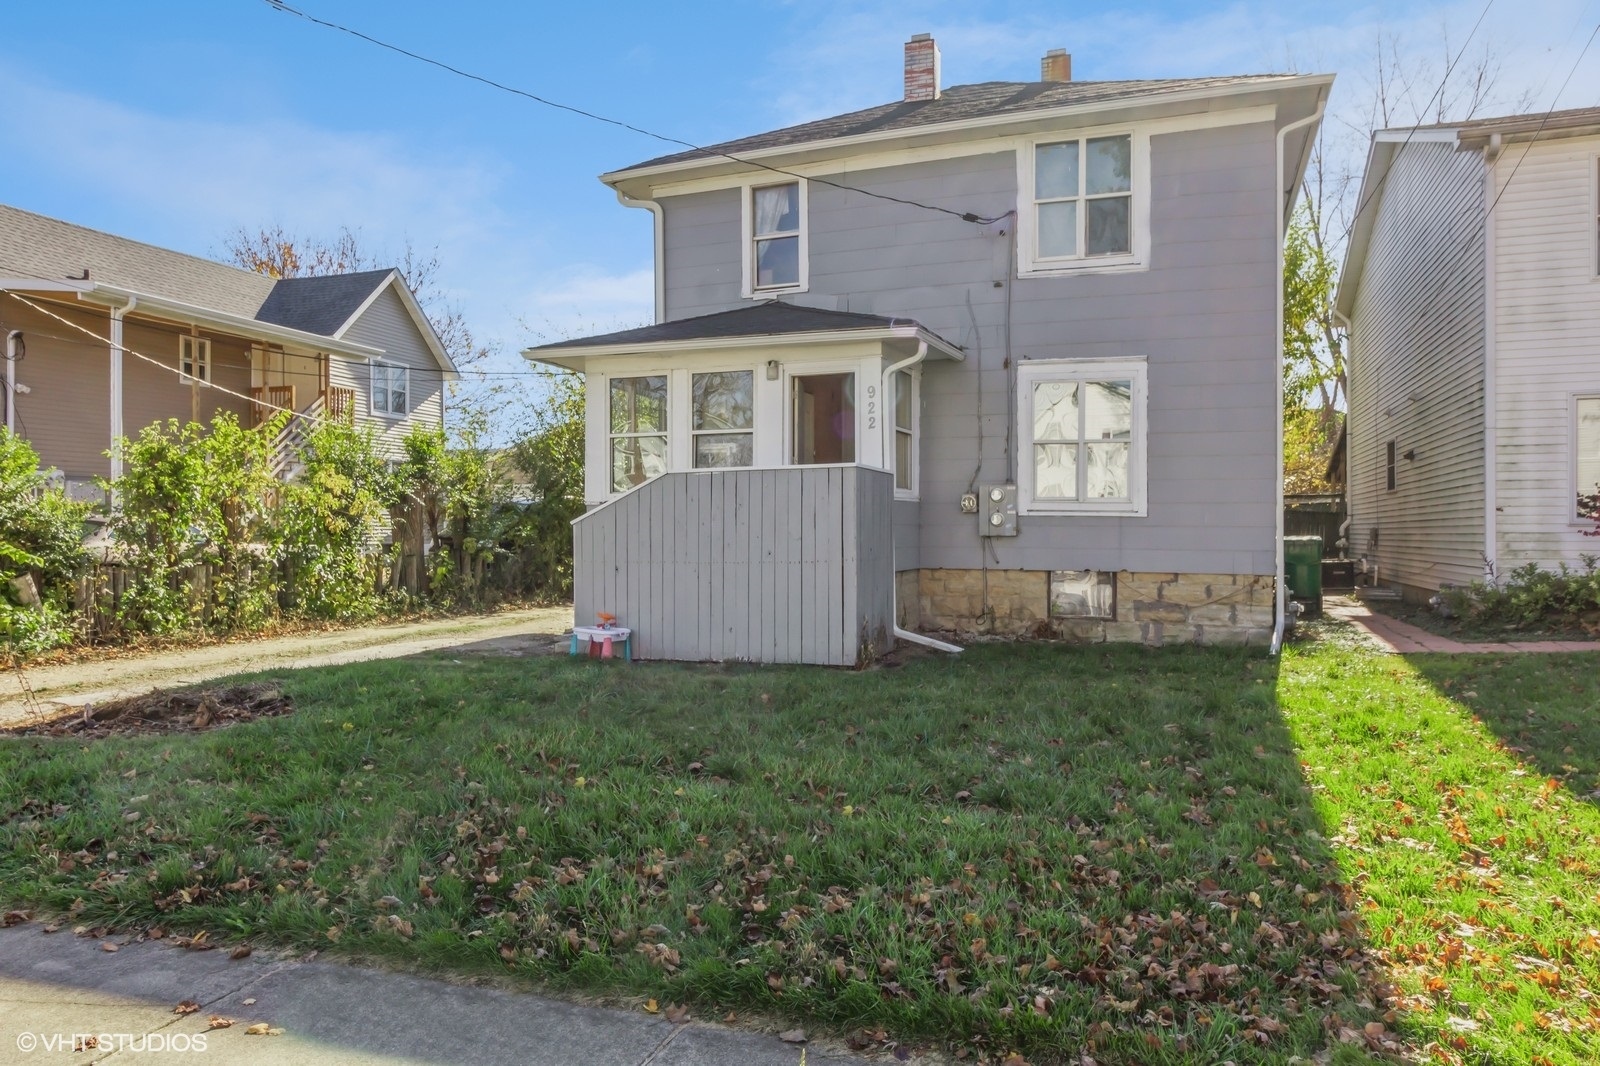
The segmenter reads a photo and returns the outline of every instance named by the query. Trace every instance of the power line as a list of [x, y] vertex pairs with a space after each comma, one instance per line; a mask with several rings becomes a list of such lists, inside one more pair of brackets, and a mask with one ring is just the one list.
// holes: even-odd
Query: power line
[[989, 217], [864, 189], [823, 178], [806, 175], [660, 133], [579, 107], [559, 102], [469, 71], [380, 39], [354, 28], [317, 17], [291, 6], [283, 0], [263, 0], [272, 8], [326, 28], [347, 34], [381, 48], [506, 93], [598, 122], [610, 125], [653, 139], [770, 172], [890, 202], [949, 215], [973, 224], [990, 225], [1007, 218], [1011, 212]]

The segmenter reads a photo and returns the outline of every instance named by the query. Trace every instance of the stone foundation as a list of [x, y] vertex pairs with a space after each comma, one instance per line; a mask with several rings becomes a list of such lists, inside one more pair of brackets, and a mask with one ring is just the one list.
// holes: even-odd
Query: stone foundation
[[1138, 642], [1154, 646], [1173, 644], [1267, 644], [1274, 622], [1274, 578], [1270, 575], [1152, 573], [1121, 571], [1115, 575], [1114, 605], [1110, 618], [1064, 617], [1051, 614], [1051, 571], [923, 569], [896, 574], [901, 626], [1000, 636], [1052, 638], [1084, 643]]

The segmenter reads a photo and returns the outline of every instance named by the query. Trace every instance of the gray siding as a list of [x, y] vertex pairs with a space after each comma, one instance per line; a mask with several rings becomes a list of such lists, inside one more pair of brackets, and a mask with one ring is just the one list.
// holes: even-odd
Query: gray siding
[[[1413, 143], [1400, 149], [1385, 181], [1372, 234], [1354, 308], [1349, 365], [1348, 497], [1351, 520], [1349, 553], [1376, 561], [1381, 581], [1434, 590], [1442, 583], [1464, 583], [1484, 575], [1484, 172], [1481, 157], [1441, 143]], [[1397, 459], [1396, 489], [1386, 489], [1386, 443], [1394, 440], [1398, 454], [1415, 451], [1415, 460]]]
[[[973, 516], [958, 513], [959, 496], [974, 481], [1001, 481], [1016, 476], [1008, 424], [1014, 386], [1007, 366], [1006, 283], [1014, 286], [1009, 349], [1012, 360], [1146, 356], [1149, 366], [1148, 517], [1023, 516], [1017, 538], [994, 540], [1000, 568], [1121, 570], [1265, 575], [1275, 573], [1276, 293], [1275, 143], [1272, 123], [1156, 135], [1151, 140], [1151, 262], [1140, 272], [1015, 279], [1009, 226], [980, 227], [951, 217], [810, 183], [810, 291], [786, 299], [815, 306], [911, 317], [967, 350], [966, 362], [924, 364], [919, 528], [915, 557], [925, 569], [983, 566], [984, 550]], [[741, 306], [739, 192], [723, 191], [664, 198], [666, 314], [673, 319]], [[857, 187], [987, 215], [999, 215], [1017, 204], [1015, 156], [1010, 148], [996, 153], [850, 173], [842, 179]], [[901, 568], [913, 554], [905, 538], [897, 538]]]
[[438, 425], [443, 419], [443, 374], [401, 299], [390, 285], [350, 328], [343, 338], [351, 342], [382, 348], [385, 362], [410, 366], [411, 410], [404, 418], [392, 418], [371, 410], [371, 377], [367, 364], [347, 357], [334, 357], [329, 371], [332, 386], [352, 388], [357, 392], [356, 404], [358, 423], [365, 421], [377, 430], [380, 442], [393, 452], [398, 452], [400, 442], [414, 423], [423, 422]]
[[848, 666], [890, 650], [893, 624], [892, 479], [887, 473], [856, 466], [667, 473], [575, 521], [575, 619], [592, 625], [599, 611], [609, 612], [634, 631], [634, 653], [638, 658], [701, 661], [731, 660]]

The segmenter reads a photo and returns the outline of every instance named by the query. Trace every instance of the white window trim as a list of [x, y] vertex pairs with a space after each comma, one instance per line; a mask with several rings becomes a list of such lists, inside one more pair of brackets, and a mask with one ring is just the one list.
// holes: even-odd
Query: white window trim
[[[748, 299], [764, 299], [782, 294], [807, 292], [809, 287], [809, 233], [808, 180], [802, 177], [779, 180], [750, 180], [741, 185], [741, 256], [742, 260], [741, 297]], [[792, 285], [760, 287], [756, 286], [754, 216], [754, 190], [797, 183], [799, 208], [798, 235], [798, 282]]]
[[[675, 387], [677, 374], [669, 370], [640, 370], [608, 374], [603, 377], [604, 401], [601, 405], [604, 456], [603, 477], [607, 498], [615, 498], [655, 479], [650, 478], [622, 489], [614, 488], [612, 478], [613, 445], [616, 440], [647, 437], [664, 437], [666, 446], [666, 472], [681, 469], [675, 449], [677, 441], [682, 437], [682, 430], [674, 434], [674, 426], [685, 426], [687, 414], [687, 399], [683, 397], [683, 389]], [[665, 429], [657, 430], [613, 432], [610, 408], [613, 382], [617, 381], [663, 376], [666, 380]], [[683, 402], [683, 410], [678, 409], [680, 398]]]
[[1577, 513], [1576, 499], [1578, 494], [1593, 488], [1580, 486], [1578, 481], [1579, 465], [1579, 404], [1587, 400], [1600, 402], [1600, 393], [1574, 393], [1569, 398], [1569, 445], [1568, 449], [1569, 467], [1566, 481], [1568, 489], [1567, 500], [1564, 506], [1567, 512], [1569, 524], [1574, 528], [1589, 529], [1593, 527], [1591, 520], [1580, 517]]
[[[414, 397], [411, 390], [409, 373], [411, 368], [400, 364], [374, 359], [369, 361], [369, 379], [368, 383], [369, 411], [373, 416], [380, 416], [393, 420], [405, 419], [415, 410]], [[386, 370], [401, 370], [403, 377], [403, 387], [407, 403], [406, 410], [398, 412], [378, 407], [376, 403], [377, 389], [373, 378], [379, 368]], [[386, 393], [393, 392], [386, 384], [385, 389]]]
[[[1020, 515], [1088, 515], [1138, 517], [1148, 516], [1147, 438], [1148, 434], [1148, 360], [1143, 356], [1117, 359], [1097, 360], [1058, 359], [1025, 361], [1017, 369], [1018, 450], [1016, 460]], [[1033, 420], [1032, 406], [1033, 386], [1040, 381], [1065, 380], [1100, 380], [1123, 379], [1132, 381], [1133, 430], [1129, 458], [1129, 501], [1064, 500], [1037, 500], [1034, 495]]]
[[[686, 446], [681, 470], [724, 470], [755, 469], [756, 445], [760, 415], [757, 393], [759, 388], [757, 383], [765, 369], [747, 364], [734, 365], [685, 369], [681, 389], [674, 390], [673, 379], [676, 375], [669, 374], [668, 390], [669, 429], [672, 424], [671, 414], [674, 410], [672, 399], [674, 391], [681, 392], [683, 397], [683, 411], [681, 421]], [[693, 379], [695, 375], [737, 373], [746, 372], [751, 373], [751, 426], [749, 430], [695, 430], [693, 423]], [[723, 435], [733, 433], [749, 433], [751, 440], [752, 464], [748, 466], [726, 467], [699, 467], [695, 465], [695, 437], [702, 435]], [[668, 451], [669, 470], [680, 469], [675, 463], [672, 436], [669, 431]]]
[[[893, 393], [886, 399], [887, 417], [884, 451], [885, 466], [895, 478], [895, 499], [914, 501], [920, 500], [920, 482], [921, 464], [920, 460], [921, 432], [920, 420], [921, 406], [920, 388], [921, 382], [921, 364], [895, 372], [909, 376], [911, 389], [911, 481], [909, 490], [900, 488], [894, 465], [897, 460], [897, 437], [899, 428], [895, 421], [895, 406]], [[896, 387], [891, 379], [890, 390]]]
[[[1020, 141], [1016, 152], [1018, 191], [1017, 234], [1017, 271], [1019, 277], [1045, 277], [1077, 274], [1141, 271], [1149, 268], [1151, 242], [1150, 223], [1150, 133], [1145, 128], [1121, 126], [1088, 128], [1042, 135]], [[1130, 221], [1131, 229], [1131, 251], [1124, 255], [1042, 259], [1034, 254], [1037, 238], [1037, 215], [1035, 198], [1035, 156], [1037, 146], [1123, 135], [1129, 136], [1132, 169]], [[1080, 168], [1085, 163], [1080, 155]]]
[[[211, 339], [191, 334], [179, 334], [179, 370], [180, 382], [185, 385], [197, 382], [207, 384], [211, 382], [213, 374]], [[186, 348], [192, 348], [192, 354], [189, 360], [191, 366], [198, 366], [201, 372], [197, 375], [184, 371]]]

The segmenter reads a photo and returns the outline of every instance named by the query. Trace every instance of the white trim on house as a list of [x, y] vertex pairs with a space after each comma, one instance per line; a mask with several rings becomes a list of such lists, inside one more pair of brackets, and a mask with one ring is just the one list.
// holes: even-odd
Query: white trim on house
[[[920, 363], [890, 373], [890, 394], [886, 399], [884, 466], [895, 476], [895, 498], [899, 500], [916, 501], [920, 499], [921, 448], [921, 389], [922, 367]], [[908, 489], [899, 485], [898, 457], [898, 435], [904, 431], [898, 423], [897, 394], [898, 383], [893, 380], [902, 374], [906, 376], [911, 391], [910, 402], [910, 481]]]
[[[1585, 485], [1579, 481], [1579, 469], [1581, 461], [1580, 438], [1580, 404], [1586, 401], [1600, 405], [1600, 392], [1586, 391], [1570, 394], [1568, 404], [1569, 432], [1569, 444], [1567, 457], [1568, 473], [1566, 480], [1568, 491], [1567, 513], [1571, 526], [1586, 529], [1593, 528], [1593, 522], [1580, 516], [1577, 511], [1577, 495], [1597, 492], [1596, 484]], [[1596, 483], [1600, 485], [1600, 477], [1596, 477]]]
[[[784, 167], [783, 172], [809, 178], [841, 175], [935, 161], [983, 155], [1018, 152], [1019, 147], [1039, 138], [1058, 136], [1097, 136], [1102, 132], [1139, 128], [1150, 136], [1189, 132], [1276, 121], [1277, 107], [1269, 104], [1210, 112], [1108, 124], [1104, 122], [1067, 129], [1042, 130], [1019, 135], [878, 151], [814, 162], [798, 163]], [[651, 187], [652, 195], [657, 198], [739, 188], [746, 182], [761, 183], [760, 173], [744, 172], [667, 182]], [[855, 179], [847, 177], [841, 180], [848, 185]]]
[[[1333, 81], [1333, 75], [1306, 75], [1227, 86], [1214, 86], [1163, 94], [1099, 100], [1053, 108], [996, 115], [812, 141], [736, 153], [740, 159], [766, 162], [789, 155], [828, 149], [849, 156], [849, 149], [897, 140], [917, 140], [942, 137], [953, 132], [975, 132], [1007, 126], [1025, 128], [1031, 124], [1055, 124], [1065, 119], [1139, 109], [1151, 109], [1258, 94], [1281, 93], [1287, 90], [1320, 88], [1325, 92]], [[599, 180], [616, 188], [621, 182], [638, 182], [715, 166], [738, 166], [725, 156], [713, 155], [647, 167], [642, 166], [604, 173]], [[1199, 114], [1227, 113], [1226, 107], [1219, 112], [1203, 112]], [[1275, 105], [1265, 105], [1267, 110], [1275, 110]]]
[[[1110, 273], [1148, 270], [1150, 258], [1150, 133], [1143, 127], [1125, 126], [1036, 136], [1019, 142], [1015, 155], [1018, 180], [1016, 267], [1018, 278], [1063, 276], [1081, 273]], [[1088, 140], [1127, 135], [1130, 140], [1130, 252], [1114, 255], [1088, 256], [1084, 248], [1087, 232], [1087, 168], [1085, 153]], [[1080, 144], [1077, 226], [1077, 253], [1069, 257], [1052, 258], [1039, 255], [1036, 250], [1038, 237], [1035, 160], [1039, 146], [1073, 142]]]
[[[803, 178], [792, 178], [769, 174], [766, 181], [759, 178], [748, 179], [741, 184], [741, 243], [742, 249], [741, 296], [746, 299], [770, 299], [779, 295], [806, 292], [809, 287], [809, 239], [808, 182]], [[756, 285], [756, 240], [771, 239], [773, 235], [756, 234], [754, 220], [754, 195], [757, 190], [789, 185], [797, 186], [798, 212], [797, 248], [798, 262], [797, 282], [789, 284], [762, 286]]]
[[[1098, 360], [1058, 359], [1023, 361], [1016, 370], [1017, 404], [1017, 433], [1018, 513], [1024, 515], [1091, 515], [1143, 517], [1148, 514], [1147, 438], [1148, 434], [1148, 362], [1145, 356]], [[1129, 498], [1103, 501], [1079, 497], [1071, 500], [1039, 499], [1035, 494], [1033, 391], [1036, 384], [1051, 381], [1085, 382], [1111, 379], [1131, 382], [1130, 411], [1132, 424], [1130, 436], [1128, 472]], [[1086, 465], [1080, 460], [1077, 465], [1080, 483], [1084, 481]], [[1081, 428], [1085, 406], [1079, 403]], [[1086, 444], [1080, 427], [1079, 441]]]
[[178, 361], [180, 383], [187, 385], [197, 381], [201, 383], [210, 383], [212, 378], [211, 340], [192, 334], [179, 334]]
[[[395, 420], [402, 419], [411, 414], [415, 405], [409, 379], [411, 367], [378, 359], [368, 361], [369, 377], [369, 414]], [[392, 398], [394, 379], [386, 374], [395, 371], [400, 371], [402, 386], [400, 390], [406, 400], [400, 410], [395, 411]], [[385, 406], [379, 407], [377, 396], [379, 391], [375, 378], [380, 371], [386, 372], [383, 388], [386, 399]]]
[[612, 189], [618, 202], [626, 207], [648, 210], [652, 216], [653, 251], [654, 307], [653, 320], [657, 325], [665, 320], [666, 300], [664, 212], [660, 204], [654, 199], [630, 197], [619, 189]]
[[708, 338], [582, 346], [551, 349], [529, 348], [521, 353], [525, 359], [586, 373], [588, 358], [599, 357], [606, 360], [623, 357], [647, 358], [662, 354], [750, 348], [760, 350], [771, 348], [864, 342], [927, 342], [929, 355], [960, 361], [964, 359], [964, 352], [927, 331], [915, 326], [896, 326], [847, 330]]
[[459, 380], [459, 370], [445, 351], [434, 329], [398, 270], [391, 269], [387, 278], [377, 284], [369, 295], [331, 336], [336, 339], [341, 339], [388, 288], [393, 287], [407, 310], [424, 342], [443, 371], [446, 380]]

